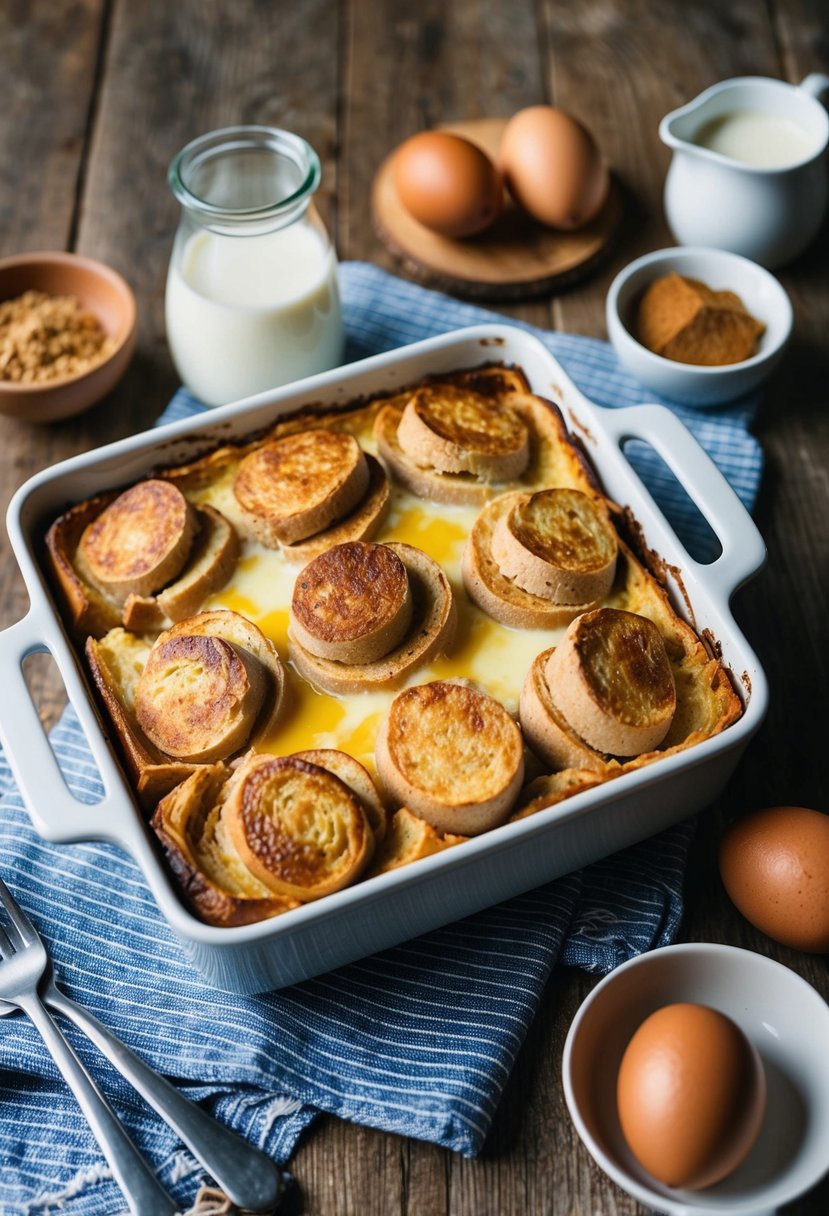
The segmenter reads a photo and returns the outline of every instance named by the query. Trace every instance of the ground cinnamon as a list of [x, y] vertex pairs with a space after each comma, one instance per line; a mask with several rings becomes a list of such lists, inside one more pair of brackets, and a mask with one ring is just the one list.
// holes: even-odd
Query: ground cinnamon
[[648, 287], [640, 301], [637, 318], [637, 338], [649, 349], [660, 356], [684, 363], [711, 366], [731, 364], [750, 358], [756, 351], [758, 340], [766, 327], [748, 312], [739, 296], [731, 291], [714, 291], [701, 281], [672, 273], [656, 280]]

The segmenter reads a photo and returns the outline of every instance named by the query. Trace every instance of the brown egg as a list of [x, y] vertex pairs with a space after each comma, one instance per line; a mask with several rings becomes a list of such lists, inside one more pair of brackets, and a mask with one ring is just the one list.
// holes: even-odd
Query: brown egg
[[410, 137], [396, 151], [393, 162], [393, 181], [398, 198], [411, 215], [426, 227], [447, 237], [458, 238], [477, 234], [494, 222], [501, 210], [503, 199], [503, 183], [498, 169], [482, 149], [467, 139], [447, 132], [425, 131]]
[[609, 188], [609, 175], [593, 137], [579, 122], [561, 110], [539, 104], [520, 111], [506, 125], [499, 148], [499, 164], [509, 191], [519, 206], [540, 222], [555, 228], [570, 230], [584, 226], [597, 214], [606, 200]]
[[726, 891], [743, 916], [769, 937], [785, 945], [807, 952], [829, 952], [829, 815], [802, 807], [777, 806], [757, 811], [737, 822], [724, 834], [719, 851], [719, 869]]
[[761, 1128], [766, 1102], [766, 1082], [759, 1054], [733, 1020], [708, 1006], [690, 1003], [667, 1005], [649, 1016], [637, 1029], [624, 1052], [617, 1079], [617, 1110], [622, 1131], [632, 1153], [651, 1176], [672, 1188], [700, 1189], [716, 1183], [734, 1171], [749, 1153]]

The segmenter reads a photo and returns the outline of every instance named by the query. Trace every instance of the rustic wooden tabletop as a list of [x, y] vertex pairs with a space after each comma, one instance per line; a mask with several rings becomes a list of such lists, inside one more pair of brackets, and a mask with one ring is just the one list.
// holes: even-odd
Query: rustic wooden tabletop
[[[603, 338], [604, 298], [612, 276], [636, 255], [672, 243], [660, 207], [668, 154], [656, 135], [660, 116], [718, 80], [745, 73], [797, 81], [811, 71], [829, 69], [829, 11], [820, 0], [746, 0], [649, 3], [645, 0], [308, 0], [290, 4], [275, 0], [141, 0], [8, 0], [0, 6], [0, 257], [38, 248], [75, 250], [104, 260], [126, 276], [138, 298], [140, 329], [137, 354], [122, 384], [104, 403], [76, 420], [39, 428], [0, 416], [0, 497], [3, 507], [23, 480], [59, 459], [149, 427], [178, 385], [164, 337], [164, 280], [178, 213], [165, 178], [171, 157], [196, 134], [242, 121], [298, 131], [321, 153], [324, 175], [319, 204], [342, 259], [365, 259], [396, 269], [371, 227], [368, 200], [372, 179], [384, 155], [407, 135], [432, 124], [487, 116], [504, 117], [533, 102], [554, 101], [590, 124], [624, 191], [624, 221], [610, 256], [590, 277], [560, 294], [502, 306], [505, 313], [542, 325]], [[795, 306], [795, 341], [767, 392], [757, 430], [768, 461], [756, 518], [769, 546], [769, 565], [734, 599], [735, 616], [764, 664], [771, 686], [771, 712], [717, 806], [703, 813], [689, 873], [683, 938], [744, 945], [784, 962], [829, 996], [826, 960], [777, 946], [752, 929], [732, 908], [718, 881], [714, 846], [723, 820], [746, 808], [787, 802], [828, 809], [825, 688], [829, 687], [829, 494], [829, 230], [781, 276]], [[595, 1168], [568, 1119], [561, 1087], [561, 1048], [572, 1016], [595, 979], [558, 970], [554, 975], [504, 1096], [485, 1153], [477, 1160], [327, 1118], [316, 1125], [293, 1161], [306, 1212], [315, 1216], [514, 1216], [644, 1212]], [[27, 596], [4, 533], [0, 540], [0, 624], [7, 626], [26, 612]], [[45, 721], [53, 722], [61, 703], [61, 688], [47, 662], [36, 661], [30, 675]], [[790, 1210], [816, 1215], [829, 1211], [826, 1183]]]

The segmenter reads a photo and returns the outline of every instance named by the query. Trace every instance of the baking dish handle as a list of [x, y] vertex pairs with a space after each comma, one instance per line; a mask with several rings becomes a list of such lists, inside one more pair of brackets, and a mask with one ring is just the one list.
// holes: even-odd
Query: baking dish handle
[[[55, 648], [49, 644], [49, 624], [33, 609], [26, 617], [0, 633], [0, 739], [14, 777], [36, 830], [46, 840], [63, 843], [94, 839], [116, 840], [127, 848], [124, 833], [132, 834], [130, 821], [134, 816], [124, 816], [121, 807], [123, 800], [112, 796], [113, 780], [119, 780], [116, 767], [104, 744], [86, 737], [107, 790], [101, 800], [93, 804], [80, 802], [69, 789], [41, 722], [24, 677], [22, 666], [24, 660], [33, 653], [48, 652], [56, 661]], [[58, 664], [72, 702], [78, 704], [78, 695], [73, 699], [73, 685], [77, 682]]]
[[747, 510], [718, 467], [683, 423], [665, 406], [653, 404], [606, 411], [607, 428], [620, 447], [628, 440], [638, 439], [652, 447], [664, 461], [695, 504], [719, 540], [722, 550], [718, 558], [710, 563], [700, 563], [688, 556], [684, 563], [699, 571], [707, 586], [728, 601], [738, 588], [761, 569], [766, 559], [765, 542]]

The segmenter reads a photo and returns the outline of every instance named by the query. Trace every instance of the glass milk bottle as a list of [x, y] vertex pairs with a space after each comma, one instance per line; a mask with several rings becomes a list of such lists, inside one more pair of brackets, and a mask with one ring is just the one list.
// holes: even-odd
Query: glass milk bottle
[[169, 266], [166, 290], [166, 331], [171, 354], [182, 381], [195, 396], [208, 405], [224, 404], [339, 365], [344, 351], [335, 251], [311, 200], [322, 177], [317, 153], [301, 138], [286, 131], [256, 126], [242, 126], [211, 132], [189, 143], [172, 162], [167, 180], [183, 208]]

